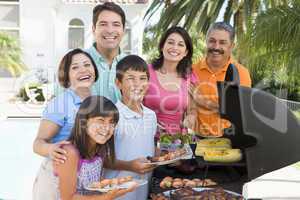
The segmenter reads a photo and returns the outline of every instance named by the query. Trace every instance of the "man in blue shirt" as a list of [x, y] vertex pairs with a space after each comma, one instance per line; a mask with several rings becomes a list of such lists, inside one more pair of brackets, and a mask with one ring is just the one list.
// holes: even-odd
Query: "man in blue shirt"
[[114, 3], [110, 2], [105, 2], [107, 3], [97, 5], [93, 10], [93, 25], [92, 29], [95, 40], [95, 43], [86, 51], [91, 55], [95, 62], [97, 66], [99, 73], [99, 78], [93, 86], [93, 94], [104, 96], [116, 103], [121, 97], [120, 90], [115, 86], [116, 69], [116, 65], [125, 55], [120, 52], [120, 43], [124, 35], [125, 29], [125, 14], [121, 7]]

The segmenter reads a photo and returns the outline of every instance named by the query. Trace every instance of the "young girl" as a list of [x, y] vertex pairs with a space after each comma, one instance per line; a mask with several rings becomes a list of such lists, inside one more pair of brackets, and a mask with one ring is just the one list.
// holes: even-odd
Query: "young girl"
[[113, 191], [105, 194], [93, 194], [85, 189], [89, 185], [94, 182], [101, 180], [102, 168], [104, 162], [113, 163], [115, 158], [113, 133], [116, 124], [119, 118], [119, 114], [115, 105], [109, 100], [101, 96], [90, 96], [83, 101], [77, 113], [75, 120], [75, 124], [73, 128], [69, 139], [70, 143], [63, 146], [63, 149], [67, 152], [68, 158], [64, 164], [53, 163], [54, 172], [58, 179], [58, 186], [57, 199], [68, 200], [76, 200], [74, 199], [88, 200], [92, 199], [99, 200], [111, 200], [133, 190], [133, 188]]

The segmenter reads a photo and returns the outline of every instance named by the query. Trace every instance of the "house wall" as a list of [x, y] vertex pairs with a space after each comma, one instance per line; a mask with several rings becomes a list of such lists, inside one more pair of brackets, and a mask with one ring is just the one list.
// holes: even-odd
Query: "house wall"
[[[87, 48], [93, 43], [92, 24], [92, 10], [95, 5], [91, 4], [66, 4], [59, 0], [44, 1], [36, 0], [20, 0], [20, 37], [23, 53], [24, 63], [30, 68], [47, 68], [51, 71], [56, 71], [59, 62], [61, 58], [68, 50], [68, 25], [71, 19], [78, 18], [83, 21], [85, 28], [85, 42], [84, 47]], [[146, 4], [130, 4], [126, 5], [121, 5], [125, 12], [127, 19], [127, 23], [131, 29], [131, 53], [136, 54], [142, 54], [142, 42], [144, 25], [143, 16], [148, 5]]]
[[20, 40], [21, 46], [23, 53], [23, 58], [25, 63], [29, 68], [44, 67], [49, 67], [54, 65], [53, 58], [55, 54], [54, 49], [55, 49], [54, 38], [55, 38], [54, 29], [53, 15], [54, 15], [52, 8], [58, 1], [53, 0], [53, 1], [26, 0], [25, 0], [20, 0]]

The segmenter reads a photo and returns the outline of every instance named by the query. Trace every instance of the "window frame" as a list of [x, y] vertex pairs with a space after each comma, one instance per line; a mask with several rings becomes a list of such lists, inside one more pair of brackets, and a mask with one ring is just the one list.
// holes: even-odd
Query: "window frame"
[[20, 0], [12, 1], [2, 1], [0, 0], [0, 6], [3, 5], [17, 5], [19, 9], [18, 18], [18, 26], [16, 27], [9, 27], [1, 26], [0, 24], [0, 31], [6, 32], [7, 31], [16, 31], [18, 36], [16, 37], [19, 38], [20, 36], [20, 19], [21, 17], [20, 12], [21, 14], [20, 10], [21, 4], [20, 5]]
[[125, 50], [122, 48], [121, 47], [122, 52], [126, 53], [127, 54], [131, 54], [132, 52], [132, 29], [130, 25], [129, 24], [128, 26], [129, 22], [126, 22], [125, 28], [124, 31], [124, 35], [122, 39], [123, 42], [125, 35], [126, 31], [128, 31], [129, 38], [128, 36], [129, 41], [128, 42], [129, 50]]
[[[68, 27], [68, 45], [67, 43], [68, 49], [73, 49], [75, 48], [70, 48], [70, 29], [76, 29], [81, 30], [83, 31], [82, 46], [83, 47], [75, 47], [78, 48], [84, 48], [85, 46], [85, 24], [83, 20], [77, 17], [75, 18], [71, 18], [73, 19], [69, 20]], [[83, 24], [81, 25], [71, 25], [71, 22], [74, 20], [78, 20]]]

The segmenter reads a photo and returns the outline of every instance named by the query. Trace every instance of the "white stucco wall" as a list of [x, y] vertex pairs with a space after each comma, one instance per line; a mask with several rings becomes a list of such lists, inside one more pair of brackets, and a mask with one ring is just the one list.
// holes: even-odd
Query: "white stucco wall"
[[[20, 0], [20, 37], [23, 53], [24, 63], [30, 68], [39, 68], [37, 67], [49, 68], [55, 71], [61, 58], [68, 50], [68, 25], [71, 19], [78, 18], [83, 21], [85, 28], [85, 48], [87, 48], [93, 43], [92, 24], [92, 10], [95, 5], [91, 4], [65, 4], [60, 0], [43, 1], [37, 0]], [[146, 4], [132, 4], [130, 5], [121, 5], [126, 14], [127, 22], [132, 29], [131, 36], [131, 43], [132, 53], [142, 55], [142, 39], [144, 27], [143, 16], [148, 5]]]
[[137, 4], [133, 5], [128, 5], [122, 6], [126, 14], [127, 21], [130, 23], [131, 31], [131, 41], [132, 53], [135, 54], [141, 55], [142, 53], [142, 49], [143, 35], [144, 29], [145, 23], [144, 25], [143, 17], [146, 11], [147, 7], [147, 5], [144, 5]]
[[68, 51], [68, 25], [71, 20], [75, 18], [77, 18], [83, 21], [85, 28], [85, 29], [84, 48], [88, 48], [92, 43], [93, 39], [92, 30], [92, 10], [94, 6], [93, 5], [71, 4], [61, 4], [57, 6], [56, 10], [55, 25], [56, 23], [55, 30], [55, 62], [58, 63], [63, 55]]
[[23, 53], [23, 58], [26, 65], [31, 68], [42, 66], [44, 67], [53, 65], [54, 47], [54, 32], [53, 13], [51, 8], [55, 5], [56, 1], [55, 0], [51, 1], [25, 0], [20, 0], [20, 39], [22, 47]]

